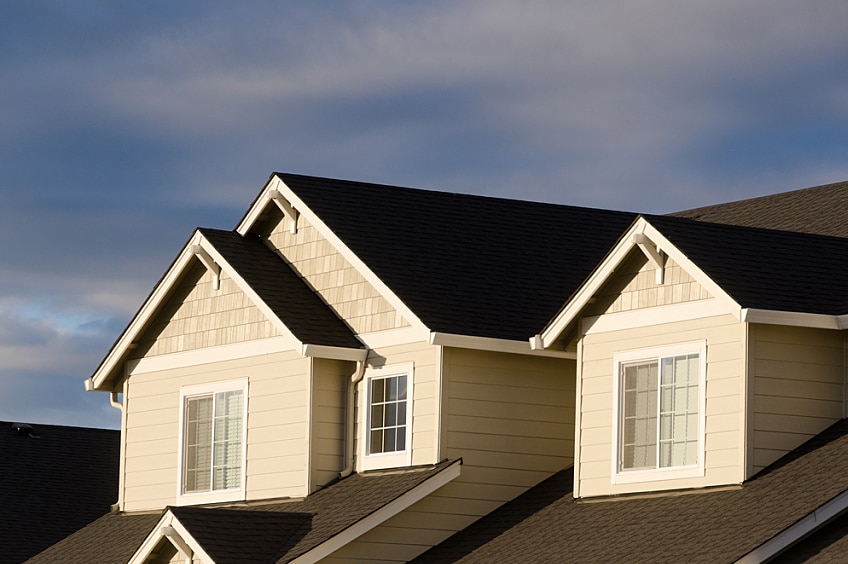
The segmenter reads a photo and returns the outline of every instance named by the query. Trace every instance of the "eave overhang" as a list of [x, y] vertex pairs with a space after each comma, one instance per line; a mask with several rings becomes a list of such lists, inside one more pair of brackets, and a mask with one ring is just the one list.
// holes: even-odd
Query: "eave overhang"
[[413, 328], [423, 331], [431, 331], [412, 310], [397, 296], [395, 292], [374, 273], [316, 213], [307, 206], [294, 190], [289, 187], [279, 173], [273, 173], [260, 192], [248, 211], [236, 227], [236, 232], [244, 236], [250, 233], [268, 206], [274, 206], [281, 210], [285, 216], [292, 220], [291, 225], [292, 232], [297, 232], [298, 220], [301, 216], [322, 235], [354, 268], [368, 283], [372, 285]]
[[603, 285], [607, 283], [630, 253], [637, 248], [647, 257], [649, 262], [657, 271], [657, 284], [664, 282], [661, 273], [664, 257], [672, 259], [687, 272], [713, 296], [715, 307], [715, 315], [730, 314], [741, 322], [842, 330], [848, 328], [848, 315], [831, 315], [749, 308], [744, 308], [725, 290], [677, 247], [673, 244], [644, 216], [639, 216], [603, 260], [557, 314], [540, 333], [530, 338], [530, 346], [535, 350], [555, 348], [555, 344], [578, 319]]
[[286, 341], [289, 349], [297, 351], [301, 356], [344, 360], [365, 361], [368, 349], [341, 347], [305, 342], [298, 338], [262, 298], [229, 263], [201, 231], [196, 230], [166, 273], [157, 285], [91, 377], [85, 380], [85, 389], [91, 391], [119, 391], [119, 384], [125, 376], [123, 365], [138, 339], [153, 319], [194, 260], [199, 260], [212, 274], [216, 281], [222, 272], [226, 272], [251, 301], [271, 322]]

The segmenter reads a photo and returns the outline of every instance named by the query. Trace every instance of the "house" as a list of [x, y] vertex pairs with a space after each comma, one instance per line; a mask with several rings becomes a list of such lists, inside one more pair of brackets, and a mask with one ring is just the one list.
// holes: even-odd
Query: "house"
[[103, 515], [108, 513], [117, 493], [119, 453], [119, 432], [111, 430], [2, 421], [0, 426], [0, 507], [3, 511], [4, 521], [0, 531], [0, 562], [21, 562], [38, 553]]
[[[767, 530], [746, 537], [751, 558], [777, 553], [818, 528], [796, 526], [793, 516], [815, 514], [848, 487], [837, 479], [823, 487], [788, 459], [841, 461], [842, 441], [829, 438], [824, 449], [808, 446], [840, 430], [845, 408], [847, 297], [848, 228], [840, 217], [848, 207], [848, 185], [835, 185], [664, 216], [655, 216], [433, 192], [279, 173], [272, 175], [233, 232], [198, 228], [86, 385], [122, 401], [121, 471], [116, 510], [41, 554], [32, 561], [91, 560], [123, 562], [306, 562], [450, 560], [451, 555], [504, 554], [478, 530], [498, 531], [519, 551], [525, 523], [542, 534], [536, 546], [572, 548], [545, 540], [591, 522], [608, 545], [616, 515], [629, 515], [635, 540], [643, 532], [639, 509], [671, 519], [679, 507], [739, 507], [740, 523], [762, 513], [744, 513], [740, 495], [761, 501], [804, 475], [809, 492]], [[802, 228], [790, 223], [815, 208]], [[836, 516], [842, 501], [826, 506]]]

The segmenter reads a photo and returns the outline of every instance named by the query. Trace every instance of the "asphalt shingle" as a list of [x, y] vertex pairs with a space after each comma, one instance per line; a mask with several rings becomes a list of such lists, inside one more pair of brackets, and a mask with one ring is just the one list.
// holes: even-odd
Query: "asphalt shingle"
[[0, 562], [22, 562], [106, 513], [117, 499], [120, 444], [119, 431], [53, 425], [31, 424], [32, 433], [14, 431], [12, 422], [0, 422], [0, 505], [4, 518], [0, 533]]
[[572, 497], [572, 469], [560, 472], [419, 557], [415, 562], [428, 563], [461, 562], [671, 562], [704, 563], [733, 562], [848, 488], [848, 420], [843, 420], [783, 457], [742, 486], [579, 501]]
[[456, 334], [526, 341], [549, 321], [636, 216], [630, 213], [396, 187], [279, 173], [280, 177], [405, 304], [433, 331]]

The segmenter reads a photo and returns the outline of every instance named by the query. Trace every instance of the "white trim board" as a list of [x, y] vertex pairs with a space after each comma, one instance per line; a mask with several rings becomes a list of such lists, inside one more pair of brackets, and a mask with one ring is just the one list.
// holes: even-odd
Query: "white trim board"
[[432, 332], [429, 337], [429, 343], [433, 345], [516, 354], [551, 357], [569, 359], [576, 359], [576, 353], [571, 352], [533, 349], [527, 341], [515, 341], [511, 340], [470, 336], [444, 333]]
[[[294, 336], [285, 324], [198, 230], [193, 234], [163, 278], [155, 288], [96, 371], [86, 382], [86, 390], [110, 390], [104, 385], [110, 378], [115, 377], [119, 367], [132, 347], [134, 341], [140, 336], [157, 313], [200, 250], [206, 253], [220, 268], [228, 274], [238, 287], [280, 332], [282, 341], [287, 350], [296, 350], [302, 356], [319, 355], [329, 358], [343, 360], [363, 360], [368, 352], [364, 349], [353, 349], [316, 345], [302, 342]], [[125, 376], [123, 371], [119, 377]]]
[[262, 339], [168, 354], [127, 361], [126, 366], [126, 375], [130, 375], [147, 373], [234, 360], [256, 356], [271, 354], [291, 350], [290, 343], [286, 337], [272, 337]]
[[204, 564], [214, 564], [214, 560], [206, 553], [202, 546], [191, 535], [173, 514], [170, 510], [166, 510], [159, 520], [134, 554], [129, 559], [128, 564], [143, 564], [161, 541], [166, 539], [174, 544], [178, 551], [185, 550], [177, 546], [166, 534], [169, 527], [178, 536], [177, 544], [182, 544], [193, 552], [190, 556], [193, 562], [197, 560]]
[[616, 270], [633, 250], [648, 243], [654, 244], [658, 252], [664, 253], [673, 260], [709, 293], [717, 310], [724, 312], [739, 312], [742, 308], [725, 291], [675, 246], [657, 229], [651, 225], [645, 217], [640, 216], [627, 231], [617, 244], [558, 314], [540, 334], [530, 339], [531, 345], [535, 348], [549, 348], [579, 316], [595, 295], [614, 274]]
[[460, 475], [461, 467], [461, 460], [457, 460], [439, 473], [415, 487], [321, 544], [293, 560], [291, 564], [302, 564], [316, 562], [328, 556], [412, 505], [434, 492]]
[[848, 489], [836, 496], [815, 509], [735, 562], [742, 564], [753, 564], [762, 562], [776, 555], [807, 535], [824, 526], [848, 509]]
[[739, 319], [739, 310], [721, 309], [725, 304], [711, 298], [696, 301], [667, 305], [663, 305], [623, 312], [609, 313], [596, 316], [582, 318], [580, 323], [581, 327], [580, 334], [585, 335], [614, 331], [638, 327], [645, 327], [719, 316], [729, 314]]
[[250, 210], [236, 228], [237, 232], [242, 235], [248, 233], [267, 205], [271, 204], [276, 205], [273, 201], [275, 193], [279, 193], [298, 214], [306, 219], [356, 270], [362, 277], [378, 291], [400, 315], [413, 326], [419, 329], [426, 329], [425, 325], [411, 309], [331, 230], [316, 213], [312, 211], [278, 175], [274, 174], [263, 188]]

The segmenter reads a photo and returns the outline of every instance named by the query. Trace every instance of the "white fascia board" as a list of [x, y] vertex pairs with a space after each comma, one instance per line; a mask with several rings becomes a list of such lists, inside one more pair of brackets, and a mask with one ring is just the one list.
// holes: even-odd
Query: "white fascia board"
[[325, 345], [303, 344], [301, 351], [301, 355], [305, 357], [312, 357], [337, 360], [362, 362], [366, 360], [368, 352], [367, 348], [357, 349], [345, 348]]
[[431, 332], [428, 342], [433, 345], [507, 353], [570, 359], [576, 359], [576, 353], [538, 349], [532, 349], [528, 341], [516, 341], [504, 339], [489, 338], [445, 333]]
[[739, 564], [753, 564], [762, 562], [778, 554], [803, 537], [826, 525], [834, 518], [838, 516], [848, 509], [848, 489], [812, 511], [735, 562]]
[[244, 236], [258, 219], [268, 204], [273, 202], [272, 194], [277, 191], [282, 183], [281, 179], [274, 173], [263, 187], [251, 207], [235, 229], [240, 235]]
[[[251, 301], [280, 332], [288, 344], [287, 349], [295, 350], [304, 354], [304, 349], [307, 345], [296, 338], [284, 323], [246, 282], [241, 276], [200, 232], [196, 231], [177, 259], [139, 311], [104, 361], [86, 385], [87, 390], [100, 390], [102, 385], [118, 367], [132, 343], [136, 339], [170, 294], [174, 286], [199, 251], [205, 252], [207, 261], [210, 259], [231, 277], [241, 291], [245, 293]], [[350, 354], [358, 358], [359, 349], [350, 349]], [[336, 350], [335, 355], [341, 354]]]
[[126, 366], [126, 375], [140, 374], [234, 360], [292, 350], [291, 342], [285, 337], [278, 336], [268, 338], [216, 346], [149, 357], [127, 361]]
[[738, 313], [736, 309], [726, 310], [722, 309], [724, 304], [712, 298], [697, 301], [658, 306], [622, 312], [611, 313], [595, 316], [581, 318], [580, 335], [586, 335], [596, 333], [608, 332], [638, 327], [646, 327], [697, 319], [713, 317], [729, 314], [738, 317]]
[[829, 315], [779, 311], [745, 308], [741, 313], [743, 322], [800, 327], [842, 330], [848, 328], [848, 315], [837, 316]]
[[230, 265], [206, 239], [199, 234], [200, 244], [213, 259], [233, 280], [242, 292], [246, 294], [251, 301], [263, 314], [289, 341], [294, 349], [300, 351], [304, 344], [298, 339], [294, 335], [283, 322], [249, 285], [244, 280], [239, 272]]
[[[412, 311], [330, 228], [324, 223], [322, 219], [307, 206], [284, 182], [279, 176], [274, 175], [265, 186], [251, 209], [235, 230], [244, 236], [260, 216], [262, 211], [272, 200], [271, 194], [278, 192], [288, 201], [289, 205], [310, 223], [357, 271], [370, 284], [413, 326], [419, 329], [427, 329], [423, 322]], [[359, 221], [370, 221], [371, 218], [359, 218]]]
[[341, 548], [432, 493], [459, 476], [461, 468], [461, 460], [458, 460], [431, 478], [415, 487], [321, 544], [291, 561], [294, 564], [301, 564], [317, 562]]
[[161, 541], [166, 539], [171, 542], [166, 533], [176, 533], [183, 545], [188, 547], [193, 553], [193, 561], [198, 560], [205, 564], [214, 564], [214, 561], [171, 512], [167, 509], [137, 550], [129, 560], [127, 564], [143, 564]]
[[199, 243], [200, 232], [196, 231], [164, 276], [156, 286], [95, 372], [86, 383], [86, 390], [102, 391], [102, 386], [118, 368], [128, 350], [130, 350], [132, 343], [139, 335], [156, 312], [190, 262], [194, 258], [194, 254], [191, 250], [192, 246]]
[[633, 235], [640, 232], [644, 227], [644, 219], [640, 218], [630, 228], [625, 235], [595, 270], [553, 320], [540, 334], [531, 338], [530, 343], [532, 348], [548, 348], [577, 317], [590, 301], [593, 296], [613, 273], [618, 266], [635, 246]]
[[357, 334], [357, 338], [369, 349], [374, 349], [385, 347], [422, 342], [428, 342], [430, 331], [425, 329], [409, 326], [397, 329], [393, 329]]
[[583, 285], [544, 331], [530, 341], [532, 346], [548, 348], [578, 316], [598, 290], [606, 283], [627, 256], [637, 245], [635, 238], [643, 242], [646, 237], [661, 251], [673, 260], [709, 292], [715, 301], [717, 309], [722, 312], [732, 312], [737, 319], [741, 320], [741, 307], [716, 283], [693, 262], [689, 259], [644, 217], [639, 217]]

